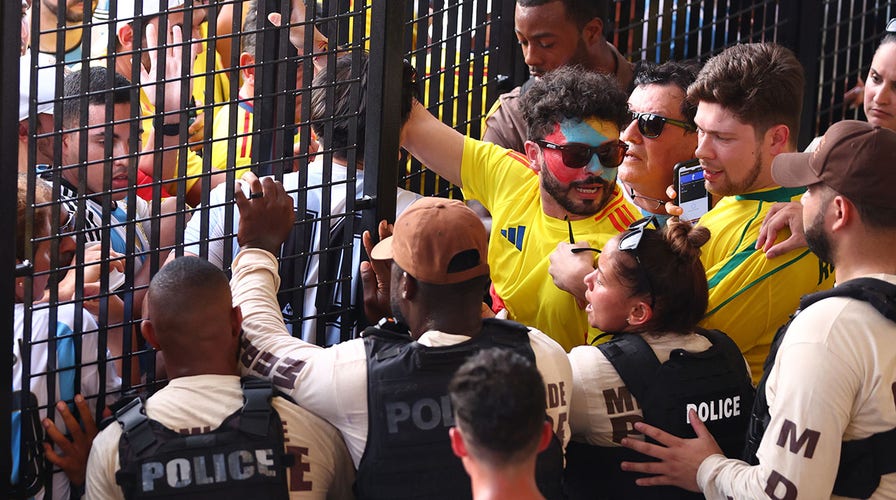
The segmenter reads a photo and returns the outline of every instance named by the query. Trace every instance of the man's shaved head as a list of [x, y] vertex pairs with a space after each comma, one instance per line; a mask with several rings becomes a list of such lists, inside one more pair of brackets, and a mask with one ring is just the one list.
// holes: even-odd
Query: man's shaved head
[[238, 349], [238, 343], [231, 344], [234, 312], [228, 279], [222, 271], [203, 259], [186, 256], [174, 260], [163, 267], [153, 278], [146, 297], [145, 317], [150, 322], [156, 339], [169, 365], [173, 361], [177, 364], [183, 363], [194, 366], [198, 363], [216, 361], [235, 362], [235, 356], [228, 354], [226, 358], [221, 358], [216, 354]]

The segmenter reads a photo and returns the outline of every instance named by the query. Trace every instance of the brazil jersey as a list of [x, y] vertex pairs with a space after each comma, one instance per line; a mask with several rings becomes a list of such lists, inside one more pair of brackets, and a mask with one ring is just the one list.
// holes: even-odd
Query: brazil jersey
[[[568, 351], [600, 332], [589, 326], [586, 313], [578, 307], [573, 296], [555, 286], [549, 272], [549, 256], [561, 241], [569, 241], [569, 229], [566, 221], [547, 216], [543, 211], [540, 194], [539, 176], [529, 168], [529, 161], [523, 154], [468, 137], [465, 141], [461, 174], [465, 198], [479, 200], [493, 214], [489, 248], [489, 261], [495, 296], [508, 310], [509, 318], [540, 330], [552, 337]], [[614, 185], [613, 195], [602, 211], [592, 217], [571, 222], [576, 241], [587, 241], [591, 247], [600, 248], [615, 235], [624, 230], [638, 217], [638, 210], [625, 200], [620, 189]]]
[[[775, 188], [747, 194], [722, 198], [715, 207], [701, 218], [700, 223], [711, 231], [710, 241], [702, 248], [702, 260], [705, 267], [709, 284], [709, 306], [701, 325], [705, 328], [722, 330], [736, 342], [750, 365], [754, 382], [761, 377], [763, 364], [776, 331], [797, 308], [802, 295], [829, 288], [834, 284], [833, 268], [821, 261], [805, 247], [768, 260], [763, 251], [755, 249], [760, 227], [769, 209], [775, 202], [798, 201], [804, 189]], [[779, 235], [779, 241], [789, 237], [789, 233]]]

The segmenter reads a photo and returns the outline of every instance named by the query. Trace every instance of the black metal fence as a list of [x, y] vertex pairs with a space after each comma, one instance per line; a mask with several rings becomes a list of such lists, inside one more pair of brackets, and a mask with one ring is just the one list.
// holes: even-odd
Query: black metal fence
[[[32, 266], [5, 267], [0, 318], [6, 326], [4, 360], [17, 363], [16, 386], [31, 387], [38, 399], [28, 411], [54, 418], [53, 402], [84, 390], [92, 401], [106, 404], [127, 391], [152, 391], [165, 375], [155, 367], [153, 352], [139, 338], [140, 307], [148, 279], [171, 254], [193, 253], [212, 259], [226, 271], [235, 252], [232, 193], [243, 168], [282, 179], [296, 199], [298, 225], [283, 254], [281, 305], [294, 334], [323, 345], [352, 337], [361, 323], [357, 274], [361, 230], [395, 214], [398, 187], [417, 193], [459, 196], [459, 192], [414, 160], [398, 156], [400, 95], [395, 84], [407, 61], [417, 69], [416, 81], [425, 105], [445, 122], [474, 137], [480, 135], [483, 116], [498, 95], [523, 82], [528, 75], [513, 32], [513, 0], [408, 0], [404, 2], [361, 0], [258, 0], [253, 23], [247, 2], [188, 0], [178, 17], [164, 13], [164, 6], [178, 7], [183, 0], [143, 1], [127, 13], [128, 0], [103, 0], [85, 3], [83, 20], [55, 20], [39, 0], [32, 6], [31, 51], [21, 68], [31, 75], [23, 123], [13, 118], [20, 94], [9, 83], [0, 89], [0, 151], [9, 151], [3, 177], [14, 179], [13, 151], [23, 150], [24, 193], [23, 232], [0, 247], [7, 262], [29, 260]], [[845, 105], [844, 96], [866, 72], [893, 5], [884, 1], [625, 0], [613, 2], [608, 39], [632, 60], [705, 59], [734, 43], [771, 40], [793, 48], [804, 65], [808, 82], [801, 145], [842, 118], [862, 118], [862, 110]], [[106, 67], [103, 96], [122, 91], [129, 98], [121, 111], [108, 100], [94, 109], [86, 97], [64, 100], [65, 72], [76, 66]], [[10, 83], [18, 76], [20, 7], [14, 0], [0, 6], [3, 41], [0, 62]], [[4, 220], [13, 225], [13, 182], [0, 187]], [[191, 28], [193, 42], [157, 36], [176, 24]], [[193, 90], [154, 93], [151, 82], [164, 80]], [[81, 28], [80, 50], [70, 50], [63, 35]], [[9, 479], [10, 455], [1, 453], [0, 474]], [[3, 419], [0, 434], [6, 438], [19, 431]], [[158, 69], [179, 65], [188, 70], [164, 76]], [[89, 372], [95, 385], [70, 386]], [[280, 29], [268, 21], [269, 13], [283, 13]], [[293, 4], [306, 6], [305, 16], [290, 16]], [[40, 192], [41, 175], [53, 184], [49, 194]], [[58, 356], [67, 341], [75, 347], [72, 356]], [[52, 118], [38, 117], [51, 102], [56, 107]], [[0, 383], [13, 388], [10, 371], [4, 369]], [[46, 298], [30, 292], [50, 281]], [[162, 15], [145, 16], [155, 3], [162, 3]], [[3, 397], [0, 412], [10, 411], [11, 397]], [[99, 171], [100, 182], [77, 173]], [[112, 139], [119, 134], [131, 137], [118, 146]], [[114, 178], [118, 171], [126, 173], [121, 187]], [[47, 317], [40, 332], [34, 317]], [[342, 74], [336, 60], [350, 61]], [[113, 369], [122, 382], [108, 382]], [[116, 70], [129, 81], [115, 83]], [[193, 47], [204, 59], [192, 62]], [[153, 50], [155, 34], [162, 51]], [[15, 272], [25, 276], [17, 286]], [[56, 327], [68, 321], [68, 332]], [[62, 108], [74, 114], [63, 119]]]

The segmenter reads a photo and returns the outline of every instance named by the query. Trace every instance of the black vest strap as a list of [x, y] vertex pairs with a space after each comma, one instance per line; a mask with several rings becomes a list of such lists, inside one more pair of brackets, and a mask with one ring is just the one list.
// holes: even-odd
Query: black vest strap
[[[757, 389], [757, 394], [752, 411], [743, 458], [747, 463], [758, 465], [757, 451], [770, 421], [769, 409], [765, 391], [768, 377], [786, 332], [795, 317], [802, 311], [816, 302], [833, 297], [846, 297], [864, 301], [873, 306], [881, 315], [896, 323], [896, 285], [874, 278], [858, 278], [840, 284], [832, 289], [802, 296], [799, 308], [787, 323], [780, 328], [776, 334], [764, 366], [764, 372]], [[839, 469], [833, 491], [837, 495], [859, 498], [867, 498], [877, 489], [881, 475], [896, 472], [896, 428], [866, 438], [842, 443]]]
[[149, 424], [149, 420], [145, 413], [145, 409], [141, 398], [135, 398], [122, 408], [116, 412], [115, 416], [122, 428], [123, 435], [127, 437], [136, 454], [141, 454], [155, 443], [155, 436]]

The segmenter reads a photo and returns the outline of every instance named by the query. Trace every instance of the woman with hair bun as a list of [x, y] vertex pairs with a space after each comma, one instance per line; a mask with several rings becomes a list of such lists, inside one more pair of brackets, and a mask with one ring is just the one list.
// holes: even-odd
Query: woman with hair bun
[[635, 484], [636, 475], [620, 470], [621, 461], [644, 461], [648, 458], [620, 445], [621, 438], [645, 439], [633, 426], [642, 420], [682, 437], [694, 436], [689, 424], [690, 409], [712, 429], [726, 455], [740, 456], [753, 397], [749, 368], [735, 343], [722, 332], [704, 330], [696, 325], [705, 315], [708, 301], [708, 286], [699, 250], [710, 238], [709, 229], [672, 218], [664, 229], [658, 229], [653, 216], [635, 223], [605, 244], [594, 271], [585, 277], [588, 322], [614, 338], [601, 345], [576, 347], [568, 354], [573, 370], [573, 392], [570, 419], [572, 437], [567, 450], [566, 480], [570, 498], [695, 498], [695, 494], [671, 487], [640, 487]]

